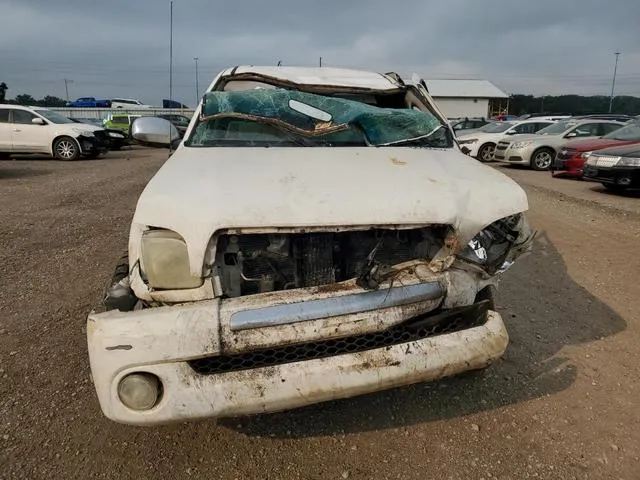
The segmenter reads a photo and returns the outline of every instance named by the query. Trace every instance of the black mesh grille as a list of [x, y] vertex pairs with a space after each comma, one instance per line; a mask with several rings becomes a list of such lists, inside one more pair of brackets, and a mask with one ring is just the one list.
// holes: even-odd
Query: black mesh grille
[[482, 301], [474, 305], [417, 318], [383, 331], [356, 336], [320, 341], [231, 355], [213, 356], [187, 362], [196, 373], [204, 375], [246, 370], [328, 357], [386, 347], [471, 328], [485, 324], [489, 301]]

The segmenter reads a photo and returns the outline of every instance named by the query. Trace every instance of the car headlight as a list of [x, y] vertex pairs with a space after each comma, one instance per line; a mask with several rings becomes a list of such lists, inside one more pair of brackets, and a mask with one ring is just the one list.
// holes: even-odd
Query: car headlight
[[479, 140], [476, 138], [471, 138], [473, 139], [468, 139], [458, 140], [458, 143], [462, 145], [467, 144], [471, 144], [476, 142]]
[[178, 233], [168, 230], [149, 230], [143, 233], [141, 244], [141, 266], [148, 283], [152, 288], [163, 289], [187, 289], [200, 287], [203, 283], [203, 278], [192, 276], [190, 272], [188, 252], [186, 242]]
[[74, 129], [74, 130], [78, 135], [88, 137], [93, 137], [95, 136], [93, 131], [83, 130], [78, 129]]
[[584, 160], [585, 160], [594, 152], [588, 151], [590, 152], [585, 152], [580, 155], [580, 157]]
[[620, 158], [616, 164], [617, 167], [640, 167], [640, 158], [632, 157], [620, 157]]
[[491, 275], [508, 268], [515, 258], [529, 248], [533, 237], [525, 216], [521, 214], [517, 214], [504, 218], [492, 223], [476, 235], [457, 256], [462, 259], [478, 266]]
[[116, 138], [125, 138], [124, 134], [119, 133], [115, 132], [110, 132], [107, 134], [111, 137]]
[[519, 149], [524, 148], [529, 146], [534, 142], [530, 141], [524, 141], [520, 142], [512, 143], [511, 148], [515, 149]]

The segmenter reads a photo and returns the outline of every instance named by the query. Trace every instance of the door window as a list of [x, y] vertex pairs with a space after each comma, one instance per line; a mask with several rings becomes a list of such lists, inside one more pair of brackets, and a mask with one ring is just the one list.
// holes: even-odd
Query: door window
[[37, 117], [30, 112], [24, 110], [20, 110], [14, 109], [16, 110], [12, 110], [12, 123], [19, 124], [31, 124], [33, 119]]

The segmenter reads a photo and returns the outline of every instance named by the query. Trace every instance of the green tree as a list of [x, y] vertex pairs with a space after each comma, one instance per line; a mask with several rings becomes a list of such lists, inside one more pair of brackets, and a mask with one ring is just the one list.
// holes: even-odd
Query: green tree
[[15, 97], [15, 102], [19, 105], [29, 106], [30, 105], [34, 105], [37, 103], [36, 101], [31, 95], [27, 94], [20, 94]]
[[66, 103], [65, 100], [62, 99], [58, 97], [47, 95], [42, 99], [37, 101], [37, 105], [44, 107], [64, 107]]

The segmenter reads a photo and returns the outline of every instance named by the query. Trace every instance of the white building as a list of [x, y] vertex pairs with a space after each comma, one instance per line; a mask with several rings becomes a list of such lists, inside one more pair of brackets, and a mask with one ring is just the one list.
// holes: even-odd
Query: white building
[[447, 79], [425, 80], [429, 92], [445, 115], [449, 118], [470, 117], [482, 117], [489, 118], [500, 113], [505, 113], [508, 106], [509, 96], [487, 80]]

